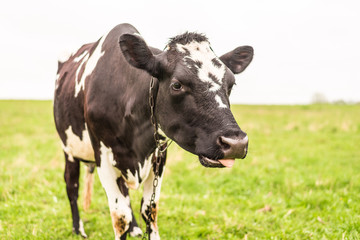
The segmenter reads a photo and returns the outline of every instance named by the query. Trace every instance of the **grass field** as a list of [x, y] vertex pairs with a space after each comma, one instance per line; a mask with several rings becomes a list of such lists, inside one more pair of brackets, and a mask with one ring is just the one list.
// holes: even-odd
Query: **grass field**
[[[360, 239], [360, 105], [345, 106], [323, 105], [297, 106], [250, 106], [234, 105], [232, 109], [241, 128], [248, 133], [250, 141], [248, 158], [242, 160], [238, 160], [232, 169], [207, 169], [201, 166], [196, 157], [182, 150], [173, 143], [169, 153], [165, 179], [163, 183], [160, 205], [159, 226], [162, 239]], [[64, 159], [52, 117], [52, 103], [48, 101], [0, 101], [0, 239], [82, 239], [72, 233], [71, 215], [63, 178]], [[113, 239], [113, 232], [105, 194], [96, 175], [93, 200], [90, 210], [80, 212], [85, 224], [85, 229], [90, 239]], [[131, 191], [132, 203], [137, 219], [140, 203], [141, 191]]]

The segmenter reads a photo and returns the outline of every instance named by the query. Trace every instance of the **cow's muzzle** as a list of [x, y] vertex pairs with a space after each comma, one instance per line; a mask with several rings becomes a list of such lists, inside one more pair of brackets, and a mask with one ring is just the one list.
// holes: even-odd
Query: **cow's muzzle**
[[248, 137], [246, 134], [245, 137], [241, 138], [241, 137], [230, 138], [226, 137], [219, 137], [218, 142], [218, 143], [221, 147], [223, 152], [224, 152], [224, 158], [240, 158], [242, 159], [246, 157], [248, 149]]
[[233, 138], [221, 136], [218, 138], [217, 143], [220, 147], [220, 148], [223, 153], [223, 157], [220, 159], [211, 159], [207, 157], [200, 155], [199, 158], [200, 163], [204, 166], [207, 167], [215, 168], [232, 167], [234, 163], [236, 158], [240, 158], [242, 159], [246, 157], [248, 150], [248, 136], [246, 135], [243, 137], [233, 137]]

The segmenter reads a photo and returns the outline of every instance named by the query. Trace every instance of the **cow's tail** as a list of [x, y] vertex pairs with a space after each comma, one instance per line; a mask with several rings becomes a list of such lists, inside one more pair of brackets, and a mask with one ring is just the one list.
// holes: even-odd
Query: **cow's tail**
[[83, 197], [83, 208], [84, 210], [88, 210], [90, 206], [91, 202], [91, 199], [93, 188], [94, 174], [95, 164], [86, 164], [85, 167], [86, 172], [84, 181], [85, 180]]

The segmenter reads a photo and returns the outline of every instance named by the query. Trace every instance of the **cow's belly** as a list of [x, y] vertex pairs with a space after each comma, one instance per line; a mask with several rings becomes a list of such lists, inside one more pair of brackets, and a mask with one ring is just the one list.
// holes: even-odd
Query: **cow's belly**
[[66, 143], [63, 143], [63, 149], [66, 154], [67, 154], [70, 161], [74, 161], [74, 157], [90, 161], [95, 161], [94, 152], [90, 139], [89, 134], [87, 130], [87, 126], [85, 124], [85, 130], [83, 130], [82, 135], [81, 137], [76, 135], [72, 130], [72, 129], [71, 125], [65, 132], [66, 136], [67, 136]]

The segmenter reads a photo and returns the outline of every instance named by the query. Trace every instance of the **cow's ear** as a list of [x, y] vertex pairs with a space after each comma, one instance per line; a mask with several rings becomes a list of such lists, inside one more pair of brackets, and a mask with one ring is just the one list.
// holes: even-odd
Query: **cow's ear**
[[252, 60], [254, 52], [253, 48], [250, 46], [241, 46], [221, 56], [220, 59], [234, 74], [236, 74], [240, 73], [245, 70]]
[[137, 68], [142, 69], [146, 71], [155, 77], [159, 77], [161, 70], [161, 65], [160, 61], [157, 57], [153, 55], [146, 43], [141, 36], [133, 34], [124, 34], [120, 36], [119, 43], [122, 52], [126, 60], [133, 66]]

